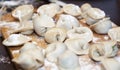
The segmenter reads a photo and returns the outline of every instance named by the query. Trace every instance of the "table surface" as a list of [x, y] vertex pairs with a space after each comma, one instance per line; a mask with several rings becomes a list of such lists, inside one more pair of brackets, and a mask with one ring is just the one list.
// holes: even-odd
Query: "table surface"
[[[86, 2], [91, 4], [93, 7], [97, 7], [105, 11], [108, 17], [109, 16], [110, 16], [112, 21], [118, 25], [120, 25], [120, 7], [119, 3], [120, 5], [120, 0], [73, 0], [75, 1], [71, 0], [62, 0], [67, 3], [72, 3], [76, 4], [80, 6], [84, 3], [86, 3]], [[16, 70], [15, 65], [11, 62], [9, 63], [5, 62], [7, 63], [1, 62], [2, 59], [1, 60], [1, 56], [3, 58], [4, 57], [8, 58], [9, 60], [8, 61], [11, 59], [10, 56], [9, 50], [4, 46], [2, 44], [2, 38], [0, 38], [0, 66], [0, 70]]]
[[2, 45], [2, 38], [0, 38], [0, 70], [16, 70], [15, 66], [11, 61], [10, 62], [11, 58], [9, 51], [6, 47]]

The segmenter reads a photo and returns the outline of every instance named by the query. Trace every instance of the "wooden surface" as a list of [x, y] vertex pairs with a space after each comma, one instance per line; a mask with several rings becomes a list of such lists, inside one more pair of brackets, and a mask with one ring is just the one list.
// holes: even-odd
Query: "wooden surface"
[[[112, 21], [116, 23], [118, 25], [120, 25], [120, 6], [117, 4], [120, 4], [120, 0], [62, 0], [67, 3], [71, 3], [78, 4], [80, 7], [81, 5], [82, 4], [87, 2], [91, 4], [93, 5], [91, 6], [97, 7], [105, 11], [108, 17], [109, 16], [110, 16]], [[10, 63], [0, 63], [0, 70], [16, 70], [14, 64], [12, 63], [8, 64]], [[9, 57], [9, 59], [12, 59], [8, 56], [10, 56], [10, 54], [8, 50], [7, 51], [6, 46], [5, 48], [2, 44], [2, 40], [0, 37], [0, 55], [7, 57]]]

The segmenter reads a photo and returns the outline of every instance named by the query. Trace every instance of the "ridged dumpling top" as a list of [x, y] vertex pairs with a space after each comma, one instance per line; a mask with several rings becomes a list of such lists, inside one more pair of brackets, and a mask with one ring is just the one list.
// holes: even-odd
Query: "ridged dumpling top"
[[81, 10], [79, 6], [72, 4], [67, 4], [63, 6], [63, 11], [68, 14], [73, 16], [77, 16], [81, 15]]
[[92, 30], [94, 30], [96, 33], [101, 34], [107, 34], [110, 28], [111, 30], [113, 22], [109, 19], [111, 18], [104, 18], [100, 20], [94, 24], [90, 26]]
[[22, 21], [31, 19], [34, 11], [34, 7], [31, 5], [21, 5], [23, 6], [19, 6], [14, 10], [12, 12], [12, 16], [18, 19], [20, 20], [18, 21]]
[[41, 6], [37, 9], [37, 13], [39, 13], [41, 15], [46, 15], [52, 17], [54, 17], [60, 10], [61, 9], [59, 5], [54, 3], [50, 3], [50, 4], [43, 5]]
[[3, 45], [8, 46], [17, 46], [22, 45], [27, 42], [33, 40], [31, 38], [25, 35], [19, 34], [11, 34], [10, 36], [3, 41]]
[[64, 28], [68, 30], [73, 28], [78, 27], [80, 26], [80, 22], [74, 17], [70, 15], [62, 14], [59, 16], [59, 18], [57, 22], [56, 27]]
[[75, 28], [74, 28], [70, 30], [68, 30], [67, 35], [69, 39], [80, 38], [82, 38], [88, 42], [90, 42], [93, 38], [93, 32], [87, 27], [77, 27]]

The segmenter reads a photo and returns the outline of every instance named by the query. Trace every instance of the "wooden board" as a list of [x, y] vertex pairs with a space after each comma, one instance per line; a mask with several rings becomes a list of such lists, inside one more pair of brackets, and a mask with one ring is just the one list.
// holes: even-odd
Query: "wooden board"
[[[93, 34], [94, 34], [94, 37], [91, 43], [91, 44], [96, 42], [107, 41], [107, 40], [110, 40], [109, 36], [106, 34], [105, 35], [101, 35], [94, 32]], [[17, 46], [17, 47], [7, 47], [10, 51], [11, 54], [11, 53], [13, 58], [15, 58], [19, 56], [19, 51], [22, 46]], [[88, 64], [94, 65], [99, 67], [99, 65], [95, 65], [96, 62], [92, 61], [89, 57], [88, 55], [80, 56], [80, 60], [83, 63], [85, 60]], [[29, 36], [32, 37], [32, 38], [34, 41], [39, 42], [39, 44], [45, 47], [42, 47], [42, 48], [46, 48], [46, 44], [45, 41], [42, 39], [41, 40], [37, 37], [34, 35]], [[83, 26], [83, 27], [89, 27], [86, 23], [84, 23], [84, 19], [83, 20], [79, 20], [81, 26]], [[51, 64], [47, 66], [48, 65], [44, 66], [45, 70], [51, 70], [52, 67], [54, 67], [54, 66], [52, 66], [53, 64]], [[116, 24], [113, 24], [113, 26], [116, 26]], [[16, 66], [18, 70], [19, 68], [18, 66]], [[86, 67], [83, 64], [82, 66]], [[47, 64], [46, 62], [45, 64]], [[90, 60], [88, 61], [88, 60]], [[83, 59], [84, 59], [84, 60]], [[47, 61], [46, 61], [47, 62]], [[49, 63], [48, 63], [49, 64]], [[93, 68], [94, 68], [94, 67]]]
[[[64, 2], [69, 3], [73, 3], [79, 5], [80, 5], [87, 2], [91, 4], [95, 7], [101, 8], [101, 9], [105, 11], [108, 16], [110, 16], [112, 21], [116, 23], [114, 24], [120, 25], [120, 20], [119, 22], [120, 18], [120, 9], [119, 11], [120, 8], [119, 3], [120, 5], [120, 0], [64, 0]], [[0, 70], [16, 70], [16, 69], [13, 64], [7, 64], [9, 65], [4, 64], [0, 64]], [[14, 54], [14, 57], [17, 57], [17, 53], [18, 53], [20, 47], [15, 47], [17, 48], [14, 47], [10, 47], [12, 48], [8, 48], [11, 52], [13, 56]], [[10, 57], [10, 55], [8, 51], [9, 50], [5, 50], [7, 49], [3, 46], [2, 45], [1, 43], [0, 45], [1, 47], [0, 48], [2, 47], [2, 50], [1, 48], [0, 50], [2, 54], [6, 54], [4, 53], [8, 54], [6, 56]], [[100, 40], [106, 40], [103, 38], [107, 36], [106, 35], [102, 35], [94, 34], [95, 37], [100, 38]], [[2, 39], [0, 38], [1, 41], [0, 42], [2, 42]], [[10, 20], [14, 20], [16, 19], [12, 19]], [[5, 17], [4, 17], [4, 18], [8, 19]]]

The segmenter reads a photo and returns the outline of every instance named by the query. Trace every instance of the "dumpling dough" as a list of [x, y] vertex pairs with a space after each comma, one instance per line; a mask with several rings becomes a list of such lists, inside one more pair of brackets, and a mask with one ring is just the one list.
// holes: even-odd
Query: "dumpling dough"
[[88, 54], [89, 50], [89, 46], [87, 41], [82, 38], [78, 38], [74, 39], [68, 39], [65, 41], [65, 45], [66, 44], [68, 49], [74, 52], [75, 54], [80, 55]]
[[60, 15], [60, 16], [57, 22], [56, 27], [64, 28], [68, 30], [76, 27], [79, 27], [80, 25], [79, 21], [74, 17], [70, 15], [61, 14], [63, 15]]
[[57, 60], [57, 57], [58, 59], [59, 55], [63, 54], [67, 49], [66, 45], [63, 43], [59, 42], [55, 42], [50, 44], [49, 44], [47, 48], [45, 49], [46, 53], [46, 56], [47, 60], [51, 62], [55, 62], [56, 64]]
[[25, 35], [19, 34], [11, 34], [10, 36], [3, 41], [3, 45], [8, 46], [18, 46], [23, 44], [27, 42], [33, 40], [31, 38]]
[[43, 5], [41, 6], [37, 9], [37, 13], [39, 13], [41, 15], [46, 15], [52, 17], [54, 17], [60, 10], [61, 9], [59, 5], [54, 3], [50, 3], [50, 4]]
[[19, 19], [21, 21], [27, 20], [31, 19], [34, 11], [34, 7], [31, 5], [23, 5], [16, 8], [16, 9], [12, 11], [12, 16]]
[[44, 35], [48, 29], [49, 29], [55, 26], [55, 24], [54, 20], [50, 17], [46, 15], [41, 15], [39, 16], [38, 14], [35, 14], [34, 18], [33, 16], [33, 24], [34, 22], [33, 26], [35, 30], [36, 33], [40, 36], [44, 36]]
[[89, 9], [85, 12], [82, 13], [82, 17], [85, 19], [87, 24], [90, 25], [94, 24], [95, 23], [101, 19], [105, 17], [105, 12], [98, 8], [91, 8]]
[[63, 6], [63, 11], [68, 14], [73, 16], [77, 16], [81, 15], [81, 10], [79, 6], [72, 4], [67, 4]]
[[102, 64], [105, 69], [106, 70], [120, 70], [120, 62], [119, 62], [113, 58], [109, 58], [107, 59], [103, 59], [101, 63], [102, 63]]
[[62, 28], [53, 28], [49, 30], [45, 33], [45, 39], [48, 43], [59, 42], [57, 41], [62, 42], [65, 40], [66, 36], [66, 30]]
[[93, 32], [87, 27], [77, 27], [73, 29], [72, 29], [67, 32], [67, 35], [69, 39], [80, 38], [82, 38], [88, 42], [90, 42], [93, 38]]
[[[7, 27], [9, 29], [9, 31], [5, 31], [8, 32], [8, 34], [11, 34], [12, 32], [11, 30], [15, 30], [18, 29], [20, 27], [20, 23], [19, 22], [6, 22], [6, 21], [0, 21], [0, 38], [2, 36], [3, 33], [2, 33], [2, 28], [6, 28]], [[10, 29], [12, 29], [10, 30]], [[3, 36], [4, 36], [4, 35]]]
[[42, 49], [36, 45], [32, 43], [26, 43], [20, 50], [20, 54], [16, 59], [15, 57], [12, 61], [16, 63], [22, 67], [23, 69], [28, 70], [36, 70], [42, 66], [43, 66], [44, 62], [44, 57], [42, 51]]
[[70, 51], [66, 51], [66, 52], [59, 56], [58, 61], [58, 66], [59, 70], [80, 70], [79, 59], [77, 55]]
[[116, 43], [116, 41], [105, 41], [100, 43], [94, 44], [92, 45], [89, 51], [89, 54], [91, 58], [97, 61], [100, 61], [105, 58], [108, 58], [116, 56], [116, 55], [118, 51], [118, 47]]
[[86, 3], [81, 6], [81, 10], [82, 12], [86, 12], [88, 10], [92, 8], [92, 6], [88, 3]]
[[33, 22], [31, 21], [25, 20], [27, 21], [24, 21], [20, 22], [20, 26], [16, 29], [14, 29], [13, 28], [12, 33], [24, 32], [29, 31], [33, 31]]
[[105, 12], [98, 8], [92, 8], [88, 10], [87, 13], [88, 16], [94, 19], [101, 19], [105, 17]]
[[92, 25], [91, 26], [91, 27], [96, 33], [101, 34], [107, 34], [110, 28], [111, 30], [113, 22], [109, 19], [111, 18], [103, 18], [103, 19], [99, 21]]
[[108, 31], [108, 34], [111, 39], [116, 41], [120, 42], [120, 27], [115, 27], [117, 28], [113, 28]]

